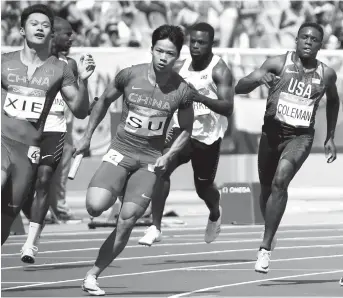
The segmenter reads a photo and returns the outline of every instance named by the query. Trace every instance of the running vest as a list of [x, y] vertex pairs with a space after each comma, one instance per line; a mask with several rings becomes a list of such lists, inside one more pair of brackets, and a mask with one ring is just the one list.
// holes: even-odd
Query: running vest
[[313, 128], [315, 123], [315, 116], [320, 100], [325, 93], [326, 89], [324, 82], [324, 64], [317, 59], [317, 67], [306, 71], [302, 77], [301, 77], [295, 64], [292, 59], [295, 52], [287, 52], [284, 66], [280, 75], [280, 80], [270, 88], [267, 100], [267, 105], [265, 115], [265, 122], [269, 120], [275, 120], [288, 127], [301, 128]]
[[35, 145], [39, 144], [46, 120], [53, 102], [59, 90], [64, 87], [75, 84], [75, 78], [70, 68], [64, 62], [60, 61], [54, 56], [50, 56], [41, 66], [37, 67], [31, 77], [27, 77], [28, 66], [22, 63], [21, 50], [2, 54], [1, 59], [1, 101], [2, 105], [1, 126], [1, 133], [8, 138], [29, 145]]
[[120, 122], [117, 128], [117, 133], [112, 142], [113, 148], [125, 152], [140, 152], [152, 156], [160, 156], [163, 150], [166, 137], [166, 133], [174, 113], [178, 109], [184, 109], [190, 106], [192, 102], [193, 91], [183, 79], [175, 72], [172, 73], [168, 82], [160, 88], [157, 84], [152, 85], [148, 78], [148, 73], [150, 64], [140, 64], [121, 70], [117, 75], [115, 81], [116, 88], [123, 92], [123, 108]]
[[[194, 118], [192, 135], [191, 137], [199, 141], [208, 145], [212, 144], [220, 138], [223, 138], [228, 126], [228, 121], [226, 117], [216, 113], [211, 110], [203, 104], [198, 102], [193, 102], [194, 114]], [[179, 72], [180, 76], [184, 78], [187, 82], [192, 84], [197, 89], [199, 93], [212, 99], [218, 99], [217, 92], [217, 87], [212, 78], [212, 73], [213, 69], [217, 64], [221, 58], [215, 54], [207, 68], [201, 71], [189, 71], [192, 61], [191, 57], [187, 58]], [[179, 127], [177, 116], [176, 112], [173, 118], [175, 126]]]
[[[67, 129], [66, 120], [64, 113], [65, 107], [66, 109], [65, 103], [60, 92], [59, 91], [52, 105], [48, 116], [46, 120], [44, 128], [44, 132], [66, 132]], [[59, 58], [59, 60], [64, 62], [68, 65], [68, 61], [67, 59], [64, 55], [60, 54], [58, 54]]]

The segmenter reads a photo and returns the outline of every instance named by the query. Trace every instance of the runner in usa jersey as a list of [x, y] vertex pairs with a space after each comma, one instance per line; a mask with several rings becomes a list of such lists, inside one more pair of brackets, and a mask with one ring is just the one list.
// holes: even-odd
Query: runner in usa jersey
[[19, 51], [2, 54], [1, 73], [2, 128], [1, 126], [2, 148], [1, 156], [2, 208], [2, 244], [6, 241], [13, 221], [22, 208], [33, 181], [40, 155], [40, 141], [46, 119], [57, 92], [61, 91], [68, 105], [76, 117], [85, 118], [87, 114], [89, 105], [86, 79], [94, 72], [94, 60], [90, 57], [82, 58], [80, 72], [80, 88], [77, 87], [73, 73], [66, 64], [50, 54], [50, 44], [53, 25], [53, 13], [46, 5], [38, 4], [29, 7], [24, 10], [21, 17], [21, 33], [24, 38], [24, 48]]
[[275, 247], [276, 241], [275, 234], [277, 230], [286, 206], [288, 195], [287, 190], [290, 183], [310, 153], [314, 136], [315, 115], [321, 98], [326, 94], [327, 106], [327, 135], [324, 146], [328, 164], [336, 160], [336, 148], [334, 142], [334, 136], [339, 108], [339, 99], [336, 86], [337, 75], [333, 69], [316, 59], [317, 54], [322, 45], [323, 35], [323, 30], [321, 26], [315, 23], [305, 23], [300, 26], [296, 40], [296, 52], [288, 52], [284, 55], [268, 58], [261, 67], [239, 81], [235, 88], [236, 94], [248, 93], [264, 83], [269, 88], [269, 92], [259, 148], [258, 157], [259, 176], [261, 188], [260, 207], [265, 220], [265, 229], [254, 270], [261, 273], [268, 273], [271, 250]]
[[[228, 117], [233, 113], [233, 75], [223, 60], [212, 52], [214, 33], [213, 27], [207, 23], [197, 23], [190, 30], [190, 57], [180, 62], [174, 67], [183, 78], [196, 89], [199, 94], [195, 96], [193, 105], [194, 113], [193, 129], [191, 139], [187, 146], [178, 154], [162, 177], [160, 182], [154, 189], [152, 209], [153, 221], [143, 237], [139, 240], [139, 244], [150, 246], [155, 242], [162, 241], [161, 224], [165, 203], [169, 194], [171, 174], [181, 165], [191, 161], [194, 174], [194, 182], [197, 193], [204, 202], [209, 210], [209, 215], [204, 238], [206, 243], [212, 243], [219, 235], [221, 222], [220, 194], [214, 182], [219, 161], [221, 141], [228, 126]], [[168, 152], [173, 143], [178, 136], [180, 131], [177, 119], [178, 115], [174, 113], [174, 126], [168, 133], [167, 141], [163, 152]]]
[[[116, 258], [126, 245], [136, 221], [144, 214], [150, 202], [157, 175], [161, 175], [166, 169], [171, 160], [189, 141], [192, 130], [193, 117], [192, 99], [196, 93], [172, 68], [179, 56], [184, 40], [184, 36], [181, 28], [164, 24], [154, 31], [152, 37], [152, 62], [148, 64], [141, 64], [123, 69], [116, 76], [113, 83], [108, 86], [93, 108], [85, 134], [77, 147], [75, 154], [83, 153], [89, 148], [91, 137], [95, 129], [104, 117], [111, 103], [123, 95], [123, 108], [121, 121], [117, 128], [117, 132], [107, 153], [103, 158], [102, 163], [90, 182], [87, 193], [86, 206], [90, 216], [98, 216], [104, 211], [113, 206], [118, 195], [124, 193], [122, 205], [118, 216], [117, 227], [109, 236], [102, 246], [94, 266], [87, 273], [81, 288], [92, 295], [105, 295], [104, 291], [98, 287], [97, 279], [103, 270]], [[179, 121], [182, 132], [168, 153], [162, 155], [167, 129], [173, 114], [179, 109]]]

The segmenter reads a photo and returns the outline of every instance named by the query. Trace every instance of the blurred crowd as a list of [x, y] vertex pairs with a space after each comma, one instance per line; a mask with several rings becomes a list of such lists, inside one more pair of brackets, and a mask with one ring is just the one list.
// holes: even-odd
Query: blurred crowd
[[19, 33], [21, 11], [30, 4], [41, 3], [48, 4], [53, 10], [55, 14], [68, 20], [71, 24], [75, 33], [74, 38], [74, 46], [99, 47], [150, 47], [151, 35], [154, 29], [165, 23], [182, 26], [187, 36], [188, 29], [197, 22], [202, 21], [210, 23], [216, 29], [215, 46], [220, 47], [255, 48], [293, 48], [295, 36], [300, 25], [307, 20], [319, 23], [323, 28], [325, 33], [323, 45], [324, 49], [343, 49], [343, 1], [290, 1], [286, 0], [270, 1], [222, 1], [218, 0], [202, 1], [178, 1], [174, 0], [158, 1], [120, 1], [88, 0], [66, 1], [2, 1], [1, 10], [1, 31], [2, 45], [13, 46], [20, 46], [23, 41]]

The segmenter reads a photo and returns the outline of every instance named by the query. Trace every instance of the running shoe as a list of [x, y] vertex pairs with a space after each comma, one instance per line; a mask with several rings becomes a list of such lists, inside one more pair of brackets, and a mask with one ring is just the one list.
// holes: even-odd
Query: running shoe
[[216, 222], [212, 222], [212, 221], [208, 219], [208, 221], [205, 232], [205, 236], [204, 239], [206, 243], [210, 243], [214, 241], [218, 236], [221, 230], [221, 225], [222, 211], [222, 207], [220, 206], [219, 205], [220, 215], [217, 221]]
[[36, 256], [38, 252], [38, 248], [35, 246], [23, 246], [21, 250], [21, 260], [22, 262], [31, 264], [35, 263], [35, 256]]
[[162, 232], [157, 229], [156, 226], [152, 225], [145, 231], [145, 235], [137, 242], [141, 245], [150, 246], [155, 242], [160, 242], [162, 239]]
[[343, 277], [342, 277], [339, 282], [341, 287], [342, 285], [343, 287]]
[[271, 254], [271, 252], [267, 250], [263, 249], [262, 249], [258, 251], [256, 264], [255, 265], [255, 271], [260, 273], [264, 273], [264, 274], [268, 273], [269, 269], [269, 265]]
[[105, 291], [100, 288], [96, 278], [94, 275], [87, 275], [83, 281], [82, 286], [82, 290], [88, 293], [93, 296], [103, 296], [105, 295]]

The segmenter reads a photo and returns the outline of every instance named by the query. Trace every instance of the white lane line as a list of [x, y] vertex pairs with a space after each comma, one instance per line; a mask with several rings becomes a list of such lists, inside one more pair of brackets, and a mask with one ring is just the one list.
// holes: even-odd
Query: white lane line
[[[45, 234], [43, 234], [42, 238], [39, 245], [46, 244], [66, 243], [91, 242], [104, 241], [104, 238], [80, 239], [71, 239], [49, 240], [44, 241]], [[277, 232], [278, 236], [284, 233], [306, 233], [329, 232], [339, 232], [343, 231], [343, 228], [339, 229], [313, 229], [291, 230], [282, 230]], [[164, 239], [173, 240], [177, 238], [183, 238], [181, 237], [190, 238], [203, 237], [203, 234], [182, 234], [168, 235], [164, 234]], [[255, 235], [253, 234], [261, 235], [262, 229], [259, 231], [255, 231], [237, 232], [221, 233], [220, 236], [224, 236]], [[9, 242], [2, 245], [4, 246], [23, 245], [23, 242]], [[143, 232], [141, 236], [136, 236], [129, 238], [130, 241], [139, 239], [143, 236]]]
[[[56, 232], [44, 233], [44, 235], [49, 236], [73, 236], [90, 235], [90, 233], [99, 234], [97, 235], [106, 234], [110, 234], [112, 230], [108, 229], [110, 230], [104, 231], [91, 230], [83, 231], [85, 230], [73, 232]], [[280, 229], [286, 227], [291, 228], [300, 227], [304, 227], [309, 228], [307, 227], [311, 226], [313, 231], [314, 227], [331, 226], [339, 226], [343, 225], [343, 222], [339, 222], [337, 223], [326, 223], [304, 224], [286, 224], [280, 225]], [[239, 229], [237, 230], [255, 229], [259, 230], [263, 229], [263, 225], [244, 225], [240, 226], [236, 225], [222, 225], [221, 230], [230, 230]], [[195, 231], [204, 230], [204, 227], [184, 227], [172, 228], [166, 227], [162, 229], [165, 231]], [[23, 238], [26, 239], [27, 235], [11, 235], [9, 239], [19, 239]], [[145, 229], [141, 228], [137, 228], [132, 231], [135, 233], [142, 233]]]
[[[339, 239], [343, 238], [343, 234], [342, 236], [332, 236], [310, 237], [278, 238], [278, 241], [298, 241], [300, 240], [305, 241], [326, 240], [330, 240]], [[91, 251], [98, 250], [100, 247], [92, 247], [88, 248], [84, 248], [70, 249], [61, 250], [45, 251], [39, 252], [39, 254], [49, 254], [70, 252]], [[232, 240], [216, 241], [211, 244], [224, 244], [247, 243], [251, 243], [261, 241], [260, 237], [253, 239], [244, 239]], [[163, 243], [152, 246], [154, 247], [184, 246], [203, 245], [209, 245], [202, 241], [200, 242], [196, 242], [174, 243]], [[11, 253], [7, 254], [1, 254], [2, 258], [8, 257], [19, 256], [21, 253]], [[140, 245], [130, 245], [125, 248], [144, 248], [144, 246]]]
[[[156, 255], [144, 256], [131, 257], [119, 258], [114, 261], [124, 261], [139, 260], [137, 259], [143, 260], [163, 258], [180, 257], [187, 256], [206, 255], [224, 253], [241, 252], [254, 251], [258, 250], [255, 248], [250, 248], [246, 249], [238, 249], [210, 251], [198, 252], [191, 253], [169, 254]], [[21, 266], [5, 267], [1, 268], [2, 271], [9, 270], [18, 269], [37, 268], [41, 268], [55, 266], [61, 266], [75, 264], [81, 264], [94, 263], [94, 258], [93, 260], [89, 260], [70, 262], [53, 263], [36, 265], [29, 265]], [[318, 245], [302, 246], [278, 247], [278, 250], [289, 249], [325, 248], [338, 247], [342, 247], [343, 244], [334, 244], [330, 245]]]
[[[184, 271], [207, 272], [210, 271], [216, 272], [217, 271], [252, 271], [252, 269], [250, 268], [217, 268], [213, 269], [209, 268], [200, 268], [198, 269], [184, 269]], [[296, 268], [292, 269], [288, 268], [281, 269], [283, 268], [273, 268], [272, 271], [312, 271], [319, 272], [317, 271], [336, 270], [343, 270], [340, 268], [321, 268], [315, 269], [304, 268], [302, 269]]]
[[252, 280], [244, 282], [235, 283], [216, 286], [204, 288], [180, 294], [170, 296], [167, 298], [176, 298], [188, 296], [193, 294], [198, 293], [219, 289], [231, 287], [244, 285], [257, 283], [271, 281], [277, 280], [281, 280], [293, 278], [299, 278], [304, 277], [321, 275], [330, 274], [334, 274], [343, 272], [343, 268], [339, 270], [335, 270], [322, 272], [308, 273], [295, 275], [291, 275], [272, 278], [268, 278], [255, 280]]
[[[104, 241], [104, 238], [78, 239], [67, 239], [69, 238], [54, 240], [48, 240], [44, 241], [44, 237], [47, 234], [43, 234], [42, 239], [41, 237], [40, 245], [44, 244], [65, 243], [65, 242], [70, 243], [100, 241]], [[343, 231], [343, 228], [339, 228], [335, 229], [313, 229], [291, 230], [282, 230], [277, 232], [277, 234], [290, 233], [306, 233], [329, 232], [339, 232]], [[176, 238], [180, 238], [184, 237], [189, 238], [203, 237], [203, 235], [198, 233], [196, 234], [190, 234], [172, 234], [168, 235], [164, 234], [164, 239], [168, 239], [172, 240]], [[221, 233], [220, 236], [251, 235], [255, 235], [253, 234], [261, 235], [262, 229], [259, 231], [253, 231], [237, 232]], [[13, 242], [9, 241], [2, 246], [23, 245], [23, 242]], [[129, 240], [135, 240], [139, 239], [143, 236], [143, 232], [141, 236], [135, 236], [130, 238]]]
[[[100, 277], [97, 279], [102, 279], [118, 277], [134, 276], [141, 275], [160, 273], [164, 273], [183, 270], [187, 269], [206, 268], [228, 266], [232, 266], [248, 264], [253, 264], [257, 261], [253, 261], [249, 262], [228, 263], [209, 265], [194, 266], [186, 267], [181, 267], [166, 269], [138, 272], [128, 273], [124, 274], [110, 275]], [[83, 278], [79, 279], [73, 279], [56, 281], [46, 282], [41, 282], [39, 283], [13, 287], [7, 288], [3, 288], [2, 291], [6, 291], [25, 288], [30, 288], [48, 285], [65, 283], [74, 282], [78, 282], [83, 280]], [[327, 256], [327, 255], [308, 257], [296, 258], [276, 259], [271, 262], [283, 262], [301, 260], [318, 259], [343, 257], [343, 253], [339, 255], [331, 255]], [[339, 270], [338, 272], [342, 272], [343, 270]]]

